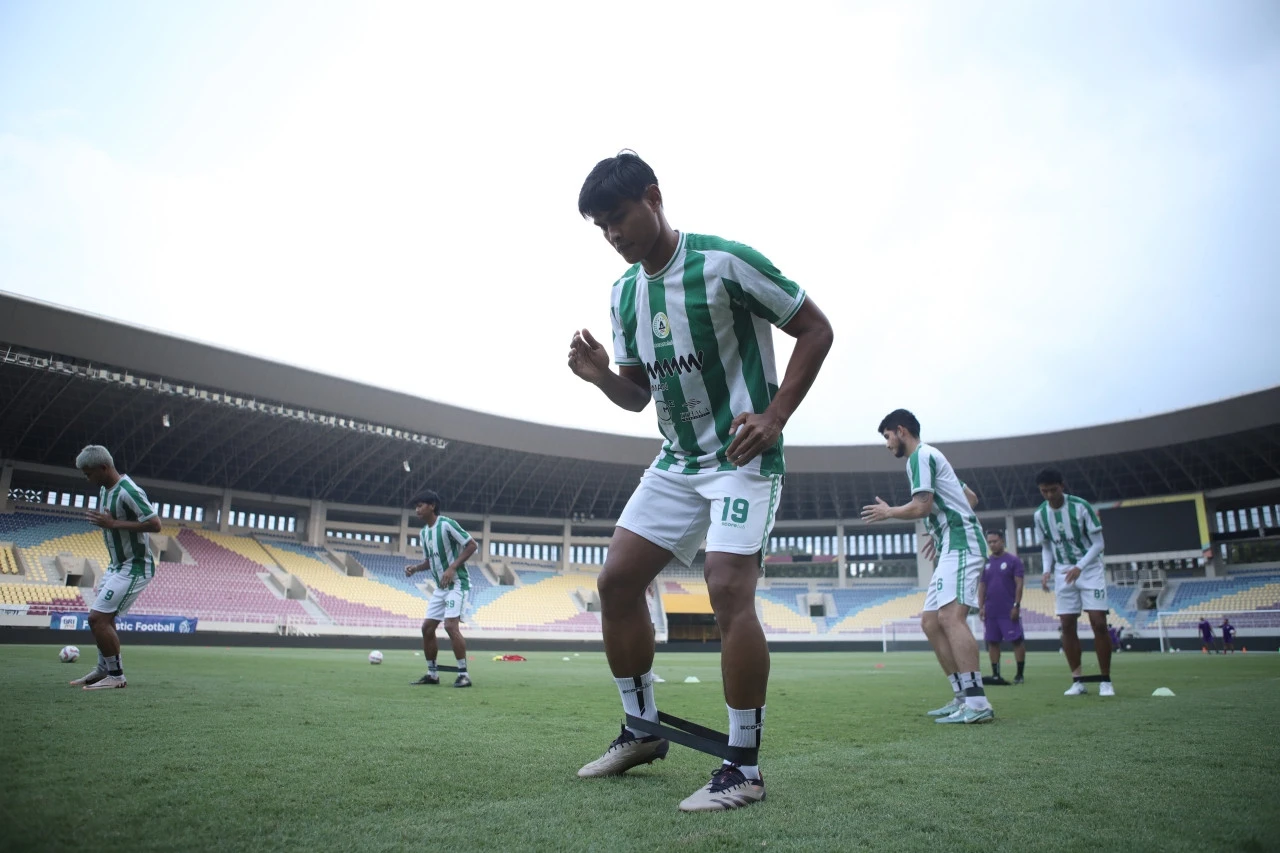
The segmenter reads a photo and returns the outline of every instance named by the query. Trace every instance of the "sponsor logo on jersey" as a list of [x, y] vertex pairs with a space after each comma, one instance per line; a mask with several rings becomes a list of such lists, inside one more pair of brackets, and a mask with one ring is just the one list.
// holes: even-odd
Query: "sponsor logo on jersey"
[[691, 374], [702, 371], [705, 360], [705, 354], [703, 350], [699, 350], [696, 355], [692, 353], [676, 358], [659, 359], [653, 362], [646, 363], [646, 369], [650, 377], [655, 380], [681, 375], [687, 373]]
[[674, 415], [678, 413], [680, 422], [686, 423], [711, 414], [710, 408], [698, 408], [704, 404], [701, 400], [691, 398], [682, 404], [668, 403], [664, 401], [655, 401], [658, 416], [662, 421], [669, 422], [674, 419]]

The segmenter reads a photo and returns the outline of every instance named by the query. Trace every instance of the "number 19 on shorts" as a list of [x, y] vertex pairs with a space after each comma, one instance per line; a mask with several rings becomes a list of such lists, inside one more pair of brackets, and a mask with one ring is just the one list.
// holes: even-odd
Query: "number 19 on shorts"
[[747, 521], [749, 510], [749, 502], [745, 499], [739, 498], [735, 499], [725, 495], [723, 499], [723, 506], [721, 522], [726, 523], [742, 524]]

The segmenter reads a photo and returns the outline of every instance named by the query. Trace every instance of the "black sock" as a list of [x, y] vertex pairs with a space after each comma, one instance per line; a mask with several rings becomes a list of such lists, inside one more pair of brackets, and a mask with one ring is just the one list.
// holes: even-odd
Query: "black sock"
[[999, 662], [993, 662], [992, 667], [993, 679], [1000, 679], [1000, 666]]
[[1019, 678], [1023, 676], [1025, 664], [1025, 661], [1020, 661], [1016, 663], [1017, 668], [1017, 672], [1016, 674]]

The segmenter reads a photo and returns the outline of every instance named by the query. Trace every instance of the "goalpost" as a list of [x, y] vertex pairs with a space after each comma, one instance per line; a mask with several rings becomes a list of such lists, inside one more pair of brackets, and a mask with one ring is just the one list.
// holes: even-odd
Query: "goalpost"
[[[919, 617], [910, 619], [890, 619], [882, 621], [881, 630], [883, 652], [914, 650], [929, 650], [929, 642], [921, 626]], [[972, 611], [967, 620], [972, 633], [980, 640], [983, 635], [983, 627], [977, 616], [976, 611]]]
[[881, 628], [883, 652], [902, 651], [917, 648], [919, 643], [929, 643], [920, 625], [920, 619], [895, 619], [883, 620]]
[[1160, 652], [1172, 651], [1183, 647], [1193, 649], [1203, 645], [1198, 625], [1201, 619], [1207, 619], [1212, 627], [1216, 645], [1222, 641], [1221, 625], [1225, 617], [1236, 629], [1235, 647], [1243, 647], [1247, 645], [1244, 641], [1251, 637], [1273, 636], [1280, 632], [1280, 609], [1263, 610], [1208, 610], [1182, 611], [1175, 613], [1156, 612], [1154, 620], [1159, 636]]

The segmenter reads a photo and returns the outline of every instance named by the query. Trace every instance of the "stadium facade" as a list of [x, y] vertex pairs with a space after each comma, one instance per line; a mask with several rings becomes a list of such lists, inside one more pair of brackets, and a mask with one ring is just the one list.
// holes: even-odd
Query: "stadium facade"
[[[306, 545], [404, 556], [416, 545], [414, 521], [404, 502], [427, 483], [445, 497], [447, 512], [469, 526], [489, 558], [559, 571], [599, 569], [613, 521], [658, 448], [658, 441], [529, 423], [446, 405], [0, 292], [0, 512], [75, 509], [89, 490], [70, 462], [84, 443], [104, 443], [176, 524]], [[1036, 470], [1051, 465], [1063, 471], [1070, 490], [1102, 507], [1123, 535], [1108, 541], [1108, 560], [1124, 586], [1162, 575], [1161, 585], [1133, 601], [1144, 606], [1160, 599], [1169, 578], [1214, 579], [1236, 572], [1280, 570], [1272, 551], [1280, 540], [1280, 387], [1153, 417], [1060, 432], [939, 444], [982, 500], [979, 516], [988, 529], [1006, 530], [1009, 543], [1038, 572], [1038, 550], [1031, 537], [1031, 513], [1040, 501], [1034, 481]], [[788, 476], [771, 547], [770, 576], [808, 587], [793, 609], [816, 618], [832, 604], [823, 589], [924, 581], [929, 568], [915, 556], [917, 529], [901, 525], [867, 529], [857, 514], [877, 496], [897, 504], [909, 499], [901, 463], [878, 445], [788, 446]]]

